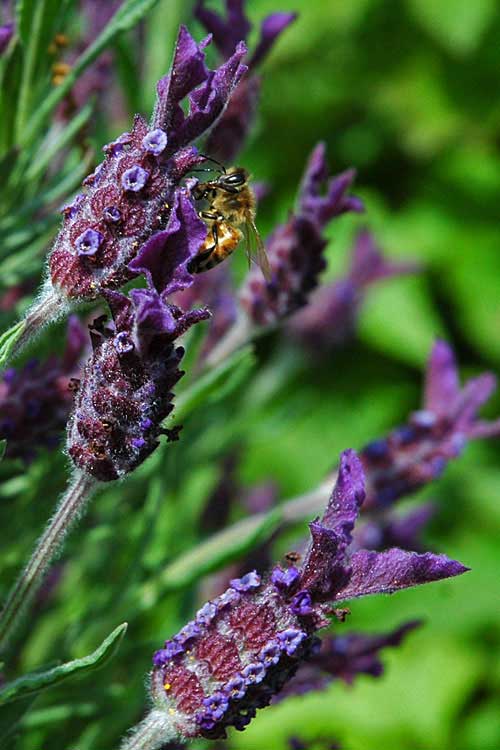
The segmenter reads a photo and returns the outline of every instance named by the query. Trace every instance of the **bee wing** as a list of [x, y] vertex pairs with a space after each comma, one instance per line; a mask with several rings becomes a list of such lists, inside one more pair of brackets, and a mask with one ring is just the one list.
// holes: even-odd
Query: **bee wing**
[[272, 275], [270, 265], [264, 245], [257, 228], [252, 218], [248, 216], [243, 226], [246, 251], [250, 267], [251, 260], [254, 259], [262, 272], [267, 282], [271, 281]]

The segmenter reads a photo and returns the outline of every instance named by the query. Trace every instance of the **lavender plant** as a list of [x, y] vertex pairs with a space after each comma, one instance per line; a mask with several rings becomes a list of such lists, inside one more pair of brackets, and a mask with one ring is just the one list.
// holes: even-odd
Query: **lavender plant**
[[[262, 707], [270, 716], [295, 698], [382, 675], [381, 649], [393, 648], [395, 661], [406, 638], [422, 621], [406, 611], [394, 628], [389, 601], [379, 596], [381, 619], [369, 634], [360, 629], [356, 600], [457, 577], [470, 568], [439, 552], [454, 542], [428, 540], [429, 523], [440, 516], [440, 504], [424, 499], [407, 508], [404, 499], [437, 480], [470, 441], [487, 441], [500, 435], [500, 420], [485, 421], [477, 413], [493, 394], [497, 382], [490, 372], [460, 383], [452, 346], [438, 339], [430, 354], [422, 407], [383, 439], [371, 439], [384, 422], [364, 426], [354, 407], [348, 421], [361, 422], [362, 449], [344, 451], [333, 465], [346, 424], [321, 425], [320, 410], [350, 397], [329, 357], [341, 357], [339, 344], [355, 347], [359, 316], [375, 282], [422, 271], [422, 264], [383, 256], [369, 229], [359, 230], [357, 215], [365, 210], [364, 201], [352, 194], [353, 168], [331, 178], [323, 140], [313, 148], [288, 217], [263, 234], [272, 276], [267, 279], [258, 266], [233, 274], [243, 252], [196, 276], [193, 260], [213, 233], [213, 222], [231, 222], [230, 216], [208, 216], [194, 189], [200, 178], [231, 166], [254, 128], [268, 52], [298, 16], [294, 11], [275, 12], [263, 19], [254, 52], [246, 53], [255, 10], [241, 0], [227, 0], [222, 14], [202, 0], [182, 10], [170, 71], [156, 83], [156, 103], [149, 122], [137, 113], [127, 133], [107, 122], [111, 137], [98, 164], [88, 138], [104, 143], [91, 115], [116, 116], [112, 103], [103, 101], [105, 80], [118, 87], [117, 67], [142, 85], [144, 53], [155, 18], [172, 24], [171, 12], [153, 0], [130, 0], [108, 4], [66, 2], [58, 17], [53, 0], [5, 6], [0, 35], [2, 165], [6, 174], [0, 215], [2, 302], [9, 323], [22, 316], [0, 339], [2, 368], [50, 323], [85, 305], [86, 324], [69, 317], [66, 350], [57, 355], [57, 337], [39, 336], [40, 358], [10, 365], [0, 384], [0, 440], [6, 440], [0, 498], [20, 528], [24, 542], [6, 554], [0, 640], [4, 661], [0, 685], [0, 746], [29, 750], [36, 741], [76, 744], [83, 750], [122, 743], [123, 750], [175, 749], [191, 743], [230, 749], [233, 730], [245, 730]], [[243, 482], [256, 456], [251, 433], [269, 418], [274, 444], [292, 436], [300, 414], [295, 405], [317, 389], [320, 399], [311, 410], [331, 467], [319, 484], [326, 463], [311, 458], [316, 480], [299, 480], [300, 494], [283, 501], [279, 478], [296, 490], [292, 475], [306, 444], [288, 456], [286, 440], [282, 448], [284, 469], [274, 466], [276, 448], [268, 441], [262, 449], [274, 471], [258, 471], [255, 484]], [[348, 273], [333, 283], [323, 284], [331, 247], [347, 234], [354, 237]], [[24, 541], [46, 518], [45, 499], [59, 493], [68, 474], [67, 489], [16, 582], [10, 585], [26, 554]], [[50, 568], [95, 493], [100, 495], [89, 521], [47, 583]], [[109, 661], [121, 646], [110, 680], [92, 681], [92, 697], [73, 680]], [[311, 732], [321, 746], [338, 747], [335, 732]], [[284, 740], [290, 749], [310, 746], [291, 727]], [[146, 710], [141, 686], [153, 651]], [[197, 20], [210, 34], [199, 42], [189, 29]], [[43, 691], [59, 712], [32, 703]], [[54, 238], [56, 208], [63, 200], [62, 223]], [[370, 372], [355, 382], [371, 395]], [[206, 66], [212, 40], [218, 64]], [[30, 294], [41, 275], [44, 279], [34, 302]], [[139, 100], [128, 90], [120, 102]], [[291, 356], [290, 338], [301, 343]], [[326, 372], [328, 387], [315, 380]], [[456, 556], [470, 562], [458, 544]], [[299, 148], [302, 161], [311, 142]], [[265, 187], [271, 199], [278, 186]], [[299, 380], [305, 371], [313, 386]]]

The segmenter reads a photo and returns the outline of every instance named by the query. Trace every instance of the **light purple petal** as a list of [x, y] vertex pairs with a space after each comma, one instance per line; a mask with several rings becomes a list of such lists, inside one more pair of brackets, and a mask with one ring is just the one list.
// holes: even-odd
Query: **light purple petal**
[[215, 71], [210, 73], [204, 83], [189, 94], [190, 107], [188, 115], [175, 131], [174, 139], [178, 147], [185, 145], [198, 137], [209, 127], [213, 125], [225, 110], [233, 91], [248, 68], [241, 62], [247, 50], [244, 43], [238, 43], [234, 54], [226, 62]]
[[204, 0], [199, 0], [195, 8], [194, 15], [204, 26], [207, 31], [212, 34], [214, 43], [217, 48], [226, 59], [230, 57], [236, 45], [240, 41], [245, 41], [251, 29], [251, 25], [244, 12], [245, 0], [226, 0], [226, 11], [227, 15], [225, 18], [220, 14], [214, 11], [204, 7], [205, 3]]
[[470, 570], [457, 561], [452, 560], [444, 555], [436, 555], [432, 553], [419, 554], [394, 548], [383, 552], [378, 552], [362, 550], [354, 554], [351, 559], [351, 574], [348, 584], [338, 592], [334, 597], [336, 601], [342, 601], [373, 594], [390, 593], [410, 587], [459, 575]]
[[205, 64], [204, 48], [207, 42], [196, 43], [185, 26], [181, 26], [177, 38], [171, 72], [159, 80], [157, 86], [157, 100], [153, 117], [152, 128], [163, 128], [170, 139], [170, 131], [174, 130], [184, 119], [183, 111], [179, 103], [187, 94], [208, 77], [208, 70]]
[[204, 223], [199, 217], [186, 191], [178, 190], [175, 194], [175, 200], [166, 229], [155, 234], [140, 250], [137, 255], [129, 265], [130, 270], [136, 273], [144, 273], [152, 285], [165, 297], [188, 286], [194, 278], [187, 270], [188, 263], [197, 253], [206, 236], [206, 227]]
[[252, 69], [261, 62], [266, 57], [276, 40], [287, 27], [296, 20], [298, 13], [276, 12], [266, 17], [263, 21], [261, 27], [260, 39], [251, 59], [249, 65]]
[[354, 450], [347, 450], [341, 456], [338, 477], [333, 493], [321, 522], [310, 523], [312, 542], [305, 556], [301, 574], [301, 588], [310, 590], [323, 596], [331, 595], [332, 591], [344, 585], [347, 571], [344, 565], [345, 552], [352, 539], [352, 531], [364, 498], [364, 475], [361, 463]]
[[[355, 177], [355, 170], [348, 170], [328, 180], [328, 168], [326, 160], [326, 148], [324, 143], [319, 143], [312, 152], [301, 184], [299, 196], [299, 213], [314, 221], [321, 228], [325, 226], [330, 219], [348, 211], [360, 212], [364, 210], [362, 202], [357, 198], [346, 194]], [[326, 190], [323, 194], [323, 186], [326, 182]]]
[[453, 351], [445, 341], [438, 340], [433, 347], [427, 368], [424, 395], [424, 408], [429, 410], [439, 415], [448, 412], [457, 399], [460, 390], [458, 372]]
[[356, 287], [363, 288], [370, 284], [379, 280], [419, 271], [418, 263], [392, 261], [385, 258], [381, 250], [376, 244], [372, 234], [368, 231], [362, 230], [357, 234], [353, 248], [349, 273], [348, 277]]

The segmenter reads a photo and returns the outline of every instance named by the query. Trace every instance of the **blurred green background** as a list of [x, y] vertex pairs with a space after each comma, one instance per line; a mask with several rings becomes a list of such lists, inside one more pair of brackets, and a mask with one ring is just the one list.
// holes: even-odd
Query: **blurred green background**
[[[16, 750], [105, 750], [117, 746], [119, 736], [141, 716], [145, 703], [144, 680], [153, 650], [191, 616], [200, 600], [195, 584], [148, 599], [147, 581], [155, 580], [168, 563], [203, 536], [197, 520], [217, 476], [217, 461], [234, 442], [242, 447], [241, 482], [248, 486], [272, 478], [284, 499], [317, 486], [345, 447], [357, 448], [401, 422], [420, 402], [423, 367], [435, 336], [445, 336], [455, 348], [463, 375], [497, 369], [500, 361], [500, 95], [500, 8], [494, 0], [349, 0], [251, 0], [248, 14], [257, 25], [269, 11], [298, 10], [299, 20], [283, 34], [263, 68], [264, 81], [259, 119], [240, 161], [272, 188], [258, 215], [263, 234], [288, 214], [307, 155], [318, 140], [326, 141], [332, 171], [357, 167], [356, 191], [366, 201], [366, 215], [342, 218], [331, 225], [327, 278], [341, 274], [355, 229], [366, 224], [389, 255], [421, 260], [425, 269], [417, 276], [391, 281], [373, 288], [361, 312], [358, 340], [315, 363], [278, 336], [258, 343], [258, 368], [227, 400], [200, 409], [188, 418], [180, 442], [164, 447], [130, 480], [99, 495], [67, 547], [61, 583], [38, 615], [36, 629], [27, 624], [19, 642], [19, 671], [90, 652], [122, 620], [131, 624], [118, 653], [102, 672], [46, 693], [26, 716]], [[339, 740], [344, 750], [491, 750], [500, 749], [500, 601], [498, 583], [500, 516], [500, 467], [498, 443], [472, 445], [424, 495], [435, 500], [439, 509], [426, 538], [431, 548], [462, 560], [473, 571], [458, 579], [387, 597], [355, 602], [344, 629], [386, 630], [409, 618], [422, 617], [427, 624], [402, 646], [385, 654], [386, 674], [379, 680], [361, 676], [351, 688], [336, 683], [324, 692], [290, 700], [264, 711], [246, 732], [230, 738], [238, 750], [283, 750], [293, 734], [312, 744], [320, 736]], [[99, 147], [127, 127], [133, 109], [150, 113], [156, 78], [167, 69], [178, 22], [185, 21], [198, 39], [203, 32], [190, 18], [188, 2], [161, 0], [145, 21], [140, 44], [122, 39], [117, 50], [128, 115], [111, 121], [104, 110], [93, 118], [91, 136]], [[17, 572], [64, 485], [66, 458], [48, 454], [24, 471], [19, 465], [4, 468], [1, 515], [8, 538], [2, 542], [4, 590]], [[487, 410], [490, 417], [500, 413], [500, 399], [495, 398]], [[244, 258], [234, 258], [236, 276], [244, 271]]]

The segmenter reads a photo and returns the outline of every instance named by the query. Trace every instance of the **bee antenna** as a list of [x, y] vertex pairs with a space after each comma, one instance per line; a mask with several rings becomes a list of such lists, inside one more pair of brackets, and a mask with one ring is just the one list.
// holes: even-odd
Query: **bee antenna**
[[219, 167], [221, 172], [226, 175], [226, 170], [223, 164], [214, 158], [212, 157], [207, 156], [206, 154], [200, 153], [200, 157], [201, 156], [208, 161], [209, 161], [215, 164]]

